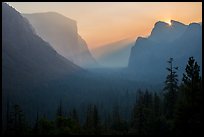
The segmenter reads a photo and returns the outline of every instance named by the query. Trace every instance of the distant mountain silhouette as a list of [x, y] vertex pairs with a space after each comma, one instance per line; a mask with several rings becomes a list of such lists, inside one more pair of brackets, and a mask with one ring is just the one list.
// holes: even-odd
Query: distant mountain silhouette
[[77, 26], [77, 22], [62, 15], [58, 13], [54, 12], [47, 12], [45, 13], [24, 14], [22, 15], [27, 18], [34, 28], [37, 34], [46, 41], [49, 42], [52, 47], [60, 54], [73, 62], [78, 65], [82, 67], [87, 68], [91, 67], [96, 64], [96, 62], [89, 51], [89, 50], [85, 41], [81, 37], [78, 33]]
[[158, 42], [165, 41], [169, 41], [169, 42], [174, 40], [182, 35], [186, 29], [187, 25], [184, 25], [184, 24], [177, 21], [171, 20], [171, 25], [170, 25], [167, 23], [159, 21], [156, 23], [149, 37], [148, 38], [153, 41]]
[[28, 21], [18, 12], [16, 10], [5, 3], [2, 3], [2, 75], [2, 83], [4, 91], [11, 90], [17, 92], [19, 86], [19, 90], [25, 89], [25, 87], [33, 86], [38, 83], [38, 84], [44, 81], [56, 79], [59, 77], [68, 75], [76, 72], [82, 70], [81, 68], [71, 62], [60, 55], [46, 42], [34, 33], [32, 28]]
[[171, 57], [173, 57], [175, 61], [174, 63], [179, 67], [179, 76], [181, 77], [183, 72], [184, 72], [187, 61], [190, 56], [194, 56], [202, 68], [202, 28], [200, 24], [196, 23], [192, 23], [188, 25], [185, 25], [177, 21], [171, 21], [172, 25], [170, 25], [164, 22], [159, 21], [155, 25], [152, 31], [150, 36], [146, 38], [138, 37], [135, 43], [135, 46], [132, 47], [129, 62], [129, 69], [136, 75], [135, 77], [152, 81], [160, 80], [164, 80], [167, 72], [166, 69], [167, 65], [168, 65], [166, 61]]

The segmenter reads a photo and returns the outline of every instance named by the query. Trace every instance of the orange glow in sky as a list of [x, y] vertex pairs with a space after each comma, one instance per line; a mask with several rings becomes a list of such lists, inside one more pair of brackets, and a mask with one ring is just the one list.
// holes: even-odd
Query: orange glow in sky
[[202, 2], [157, 2], [151, 3], [143, 2], [64, 2], [55, 3], [53, 2], [48, 3], [46, 2], [42, 3], [30, 2], [8, 2], [8, 4], [12, 6], [21, 13], [30, 13], [43, 12], [54, 11], [64, 15], [69, 18], [76, 20], [78, 28], [78, 32], [87, 43], [90, 49], [96, 48], [112, 42], [118, 41], [126, 38], [135, 39], [139, 36], [148, 36], [154, 26], [155, 22], [160, 21], [168, 22], [172, 19], [173, 20], [179, 21], [185, 24], [188, 24], [192, 22], [202, 22]]

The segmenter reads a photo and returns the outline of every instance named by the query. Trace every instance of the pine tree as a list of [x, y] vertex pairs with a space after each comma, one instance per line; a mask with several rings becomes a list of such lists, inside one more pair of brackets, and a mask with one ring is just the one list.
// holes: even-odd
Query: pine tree
[[202, 117], [203, 113], [202, 92], [202, 82], [201, 78], [199, 74], [200, 68], [199, 66], [193, 57], [189, 57], [188, 63], [186, 67], [186, 71], [183, 75], [183, 80], [182, 78], [183, 83], [181, 84], [179, 100], [178, 101], [175, 114], [175, 130], [176, 134], [184, 134], [193, 135], [198, 134], [202, 132]]
[[67, 123], [67, 127], [69, 127], [72, 134], [80, 134], [81, 132], [81, 128], [79, 118], [77, 112], [75, 108], [74, 107], [70, 113], [69, 117], [66, 119]]
[[42, 135], [50, 135], [54, 133], [54, 130], [56, 130], [56, 126], [55, 128], [54, 123], [53, 121], [49, 121], [44, 115], [43, 117], [39, 119], [39, 134]]
[[79, 120], [77, 112], [75, 108], [74, 108], [70, 114], [71, 119], [72, 119], [77, 123], [79, 123]]
[[124, 126], [124, 121], [121, 116], [119, 108], [119, 105], [117, 104], [113, 107], [112, 116], [112, 124], [111, 128], [117, 132], [124, 132], [122, 131], [126, 130]]
[[151, 134], [153, 133], [154, 119], [153, 119], [154, 114], [153, 107], [153, 97], [151, 93], [147, 90], [144, 93], [139, 90], [136, 102], [133, 109], [133, 119], [132, 124], [133, 130], [134, 128], [133, 134], [142, 135], [146, 135]]
[[39, 113], [37, 109], [36, 119], [35, 124], [33, 130], [34, 134], [37, 134], [38, 136], [39, 132]]
[[154, 114], [156, 118], [157, 116], [157, 118], [161, 116], [161, 110], [162, 112], [161, 107], [162, 107], [161, 104], [162, 103], [160, 98], [158, 94], [155, 92], [154, 95], [154, 104], [153, 102], [154, 106], [153, 110], [154, 108]]
[[94, 132], [96, 133], [94, 134], [100, 134], [100, 132], [101, 126], [99, 117], [98, 113], [98, 109], [97, 109], [96, 105], [94, 105], [93, 112], [93, 125], [95, 128]]
[[63, 116], [63, 112], [62, 103], [60, 99], [60, 103], [57, 110], [57, 116]]
[[168, 62], [170, 66], [166, 68], [169, 73], [166, 78], [165, 85], [164, 89], [163, 90], [167, 92], [164, 92], [164, 104], [165, 102], [164, 106], [165, 114], [168, 119], [172, 119], [173, 117], [174, 112], [175, 108], [175, 104], [177, 99], [178, 89], [178, 78], [177, 80], [178, 75], [176, 74], [176, 70], [178, 70], [178, 67], [173, 67], [173, 58], [170, 58], [170, 60]]
[[105, 133], [108, 133], [110, 129], [111, 123], [111, 118], [110, 113], [108, 113], [105, 115], [104, 124], [103, 122]]
[[144, 105], [142, 101], [143, 99], [143, 93], [139, 88], [136, 95], [136, 101], [133, 107], [132, 118], [131, 125], [132, 129], [131, 133], [132, 131], [132, 134], [138, 134], [140, 135], [142, 131], [140, 130], [142, 130], [144, 117], [143, 114], [143, 106], [144, 108], [143, 104]]
[[56, 122], [56, 126], [59, 128], [63, 127], [64, 123], [64, 119], [63, 110], [62, 103], [60, 100], [60, 103], [57, 109], [57, 113]]
[[87, 133], [90, 134], [100, 134], [101, 126], [99, 117], [98, 110], [96, 106], [97, 105], [89, 105], [87, 111], [87, 115], [84, 127]]
[[87, 133], [91, 133], [92, 131], [92, 127], [93, 123], [92, 125], [93, 122], [92, 117], [93, 119], [92, 112], [92, 106], [90, 105], [88, 105], [86, 116], [85, 125], [84, 123], [84, 128], [86, 132]]
[[197, 63], [193, 57], [190, 57], [187, 65], [185, 70], [187, 71], [183, 74], [183, 79], [182, 79], [184, 86], [188, 92], [186, 92], [186, 96], [188, 100], [188, 102], [191, 102], [193, 106], [194, 105], [198, 105], [194, 103], [198, 102], [197, 101], [198, 98], [200, 100], [201, 95], [202, 95], [200, 91], [201, 83], [201, 78], [199, 74], [200, 68]]
[[21, 135], [25, 133], [26, 131], [26, 124], [24, 112], [22, 110], [19, 105], [15, 104], [13, 107], [13, 111], [10, 112], [10, 129], [9, 133], [10, 132], [9, 134], [14, 135], [12, 134], [17, 135]]

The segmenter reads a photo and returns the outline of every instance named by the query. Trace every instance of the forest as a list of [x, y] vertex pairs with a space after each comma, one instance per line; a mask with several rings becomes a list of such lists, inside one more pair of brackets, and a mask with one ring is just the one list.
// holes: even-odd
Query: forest
[[[108, 112], [101, 112], [96, 104], [91, 103], [85, 108], [86, 110], [81, 119], [76, 108], [65, 108], [63, 103], [60, 101], [56, 110], [55, 119], [50, 119], [45, 115], [39, 115], [39, 111], [36, 111], [35, 124], [29, 124], [29, 120], [20, 105], [17, 104], [11, 105], [9, 99], [7, 101], [6, 124], [6, 129], [1, 133], [4, 135], [193, 135], [202, 133], [202, 125], [203, 127], [202, 118], [203, 110], [202, 99], [203, 95], [202, 90], [202, 78], [200, 75], [200, 67], [193, 57], [190, 57], [185, 68], [182, 80], [179, 81], [177, 73], [178, 67], [173, 65], [173, 58], [171, 58], [167, 61], [168, 65], [166, 69], [167, 73], [166, 79], [164, 82], [162, 92], [139, 89], [136, 91], [135, 100], [132, 105], [129, 104], [127, 98], [125, 109], [121, 109], [120, 105], [116, 103]], [[127, 115], [125, 117], [122, 113]]]

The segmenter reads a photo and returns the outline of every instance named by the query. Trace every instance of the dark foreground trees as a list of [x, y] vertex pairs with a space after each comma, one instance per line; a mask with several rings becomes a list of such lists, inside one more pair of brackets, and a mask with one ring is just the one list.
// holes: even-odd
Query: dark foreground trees
[[177, 104], [175, 115], [175, 132], [178, 134], [182, 134], [193, 135], [196, 133], [201, 133], [203, 124], [202, 121], [203, 108], [203, 104], [202, 100], [203, 98], [202, 85], [202, 80], [199, 74], [200, 68], [197, 63], [193, 57], [190, 57], [188, 63], [186, 67], [186, 71], [183, 75], [182, 83], [180, 87], [180, 93], [179, 98]]
[[10, 109], [10, 106], [7, 106], [9, 111], [7, 111], [7, 128], [6, 126], [7, 130], [5, 132], [6, 135], [26, 135], [29, 131], [29, 130], [25, 117], [25, 115], [20, 106], [16, 104], [14, 104]]
[[104, 113], [102, 113], [96, 104], [89, 104], [83, 116], [84, 121], [79, 118], [79, 113], [75, 108], [70, 110], [68, 114], [65, 109], [61, 101], [57, 110], [56, 117], [54, 120], [50, 120], [44, 116], [39, 116], [37, 111], [36, 123], [32, 126], [28, 126], [24, 113], [19, 105], [15, 105], [10, 109], [8, 104], [7, 121], [7, 128], [4, 134], [9, 135], [22, 135], [26, 134], [37, 135], [80, 135], [78, 134], [87, 135], [157, 135], [195, 135], [202, 132], [202, 118], [203, 110], [202, 99], [203, 95], [202, 90], [202, 79], [199, 73], [200, 68], [194, 58], [190, 57], [188, 62], [180, 85], [178, 85], [177, 75], [176, 72], [177, 68], [173, 66], [173, 59], [171, 58], [168, 62], [170, 66], [167, 68], [168, 72], [164, 87], [164, 92], [154, 92], [146, 90], [144, 91], [138, 89], [135, 103], [130, 106], [131, 110], [131, 118], [126, 120], [121, 111], [121, 106], [117, 104], [113, 106], [112, 111]]
[[165, 83], [164, 92], [165, 90], [164, 95], [164, 111], [165, 115], [168, 119], [169, 120], [171, 121], [173, 119], [174, 115], [175, 105], [177, 100], [178, 92], [178, 78], [177, 80], [178, 75], [176, 74], [176, 70], [178, 70], [178, 67], [174, 67], [173, 64], [173, 58], [170, 58], [170, 60], [168, 62], [170, 66], [168, 67], [167, 68], [169, 74], [167, 75]]

